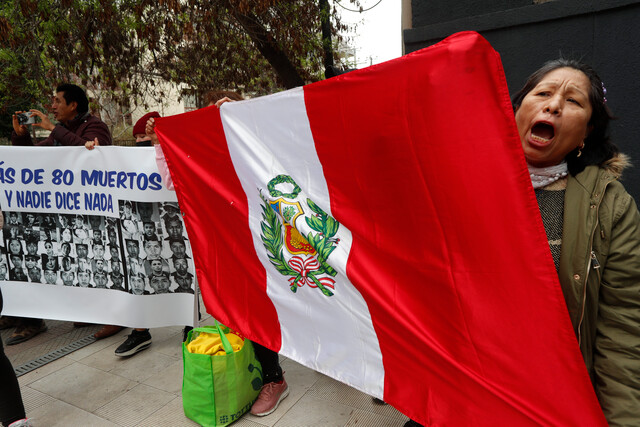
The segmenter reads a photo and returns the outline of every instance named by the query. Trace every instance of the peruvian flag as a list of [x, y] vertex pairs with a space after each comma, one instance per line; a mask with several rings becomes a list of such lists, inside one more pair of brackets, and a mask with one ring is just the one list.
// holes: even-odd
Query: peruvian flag
[[406, 415], [425, 425], [490, 426], [558, 425], [581, 426], [606, 425], [584, 365], [566, 309], [521, 148], [499, 56], [478, 33], [459, 33], [436, 45], [392, 61], [277, 94], [159, 119], [157, 129], [184, 214], [207, 312], [254, 341], [395, 406]]

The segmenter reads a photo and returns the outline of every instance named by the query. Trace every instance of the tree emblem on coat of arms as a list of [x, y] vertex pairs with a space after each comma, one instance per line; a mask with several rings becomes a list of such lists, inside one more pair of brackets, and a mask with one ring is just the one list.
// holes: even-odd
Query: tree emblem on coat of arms
[[[318, 289], [326, 296], [333, 296], [336, 272], [326, 261], [341, 239], [334, 237], [341, 224], [325, 212], [311, 200], [307, 198], [305, 202], [297, 199], [301, 189], [289, 175], [279, 175], [269, 181], [267, 188], [270, 196], [269, 200], [260, 192], [263, 203], [262, 207], [261, 238], [271, 263], [283, 277], [287, 275], [291, 291], [295, 293], [299, 287], [306, 285]], [[303, 221], [311, 229], [306, 235], [302, 234], [296, 225], [296, 221]]]

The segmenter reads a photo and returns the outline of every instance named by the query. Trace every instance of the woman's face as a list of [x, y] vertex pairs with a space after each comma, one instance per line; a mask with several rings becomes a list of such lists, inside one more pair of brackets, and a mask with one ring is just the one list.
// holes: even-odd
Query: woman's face
[[559, 68], [548, 73], [542, 79], [523, 99], [521, 104], [516, 112], [515, 117], [525, 156], [529, 164], [536, 167], [544, 167], [556, 165], [562, 162], [569, 152], [582, 145], [589, 132], [589, 122], [591, 117], [592, 109], [589, 99], [590, 82], [586, 74], [572, 68]]
[[22, 247], [21, 246], [20, 241], [16, 240], [11, 240], [9, 243], [9, 250], [11, 254], [20, 254], [21, 252]]

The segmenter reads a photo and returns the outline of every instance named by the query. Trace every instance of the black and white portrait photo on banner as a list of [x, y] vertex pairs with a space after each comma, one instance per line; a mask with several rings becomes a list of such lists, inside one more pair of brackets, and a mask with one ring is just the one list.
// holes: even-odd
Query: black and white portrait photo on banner
[[5, 301], [4, 314], [98, 323], [153, 327], [157, 326], [193, 324], [196, 284], [193, 256], [175, 192], [166, 190], [158, 173], [152, 147], [102, 147], [94, 152], [74, 147], [59, 147], [34, 150], [29, 147], [0, 147], [0, 204], [6, 220], [0, 232], [0, 281]]

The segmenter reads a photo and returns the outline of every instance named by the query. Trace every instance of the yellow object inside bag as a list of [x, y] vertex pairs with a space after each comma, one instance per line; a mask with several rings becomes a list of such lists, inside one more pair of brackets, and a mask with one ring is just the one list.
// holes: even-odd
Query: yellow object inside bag
[[[226, 354], [219, 334], [215, 333], [199, 332], [199, 335], [187, 345], [187, 350], [191, 353], [213, 355], [222, 355]], [[232, 333], [225, 334], [231, 345], [234, 352], [241, 350], [244, 344], [244, 339]]]

